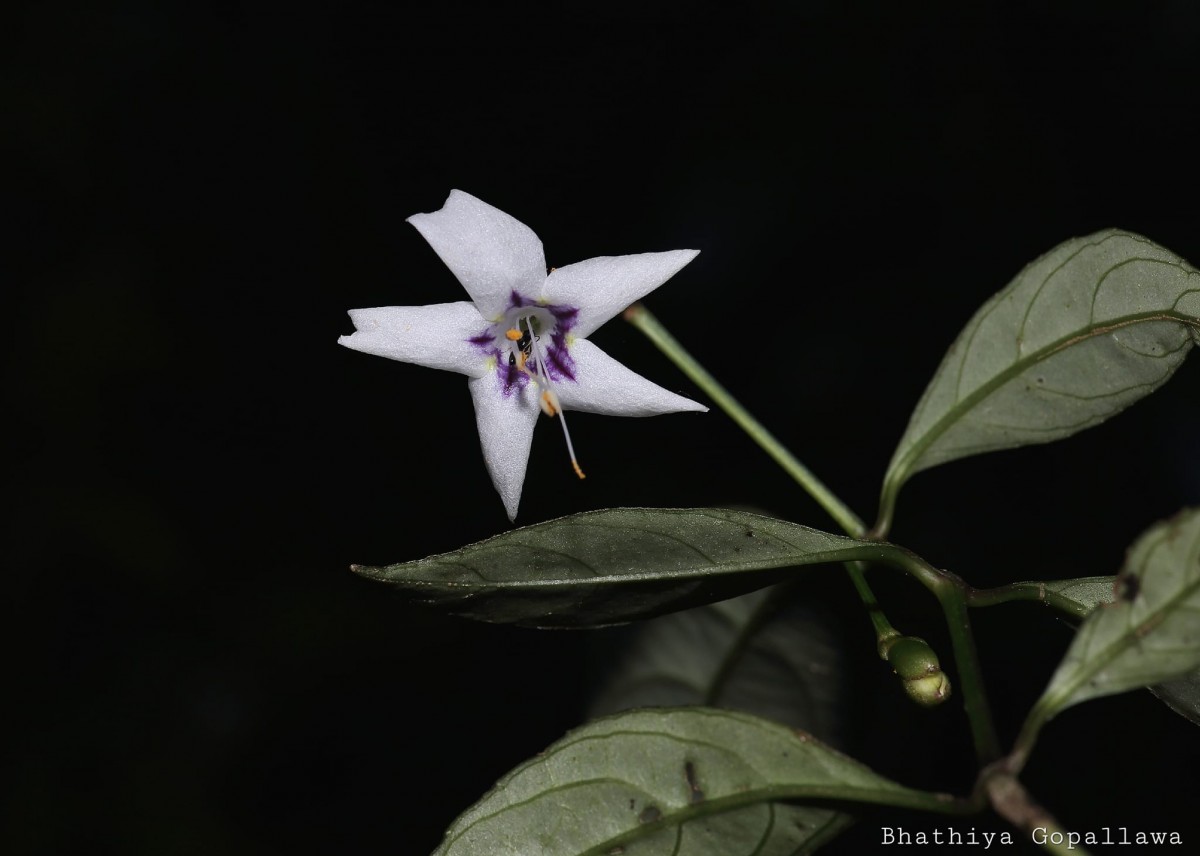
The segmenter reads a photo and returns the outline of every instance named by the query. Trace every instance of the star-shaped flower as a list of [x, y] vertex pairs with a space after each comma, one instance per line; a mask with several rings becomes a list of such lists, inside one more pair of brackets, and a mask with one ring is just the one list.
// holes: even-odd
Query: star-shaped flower
[[560, 418], [575, 471], [583, 478], [566, 427], [564, 409], [625, 416], [646, 416], [679, 411], [706, 411], [706, 407], [661, 388], [620, 364], [586, 339], [600, 325], [666, 281], [699, 253], [689, 250], [595, 258], [547, 272], [541, 241], [526, 225], [469, 194], [454, 189], [440, 211], [408, 217], [463, 285], [472, 301], [409, 307], [384, 307], [349, 311], [357, 332], [339, 338], [340, 344], [363, 352], [467, 375], [487, 468], [511, 521], [517, 512], [538, 412]]

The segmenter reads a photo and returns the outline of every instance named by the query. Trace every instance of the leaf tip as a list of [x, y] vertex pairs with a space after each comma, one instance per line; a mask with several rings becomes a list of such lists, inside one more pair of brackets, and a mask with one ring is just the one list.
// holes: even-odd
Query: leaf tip
[[348, 567], [354, 574], [372, 579], [379, 579], [381, 576], [381, 569], [377, 567], [358, 564], [352, 564]]

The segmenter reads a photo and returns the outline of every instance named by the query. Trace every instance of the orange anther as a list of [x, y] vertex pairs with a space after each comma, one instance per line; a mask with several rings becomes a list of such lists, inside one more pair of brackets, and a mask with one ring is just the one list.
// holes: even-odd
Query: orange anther
[[523, 335], [519, 329], [514, 328], [507, 330], [505, 334], [507, 339], [511, 341], [519, 341]]

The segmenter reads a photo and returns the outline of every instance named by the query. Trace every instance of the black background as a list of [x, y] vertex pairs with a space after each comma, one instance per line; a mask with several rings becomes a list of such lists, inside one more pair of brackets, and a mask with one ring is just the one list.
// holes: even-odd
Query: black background
[[[430, 852], [444, 827], [498, 776], [582, 720], [589, 685], [604, 666], [592, 633], [551, 634], [472, 624], [409, 607], [346, 567], [419, 558], [503, 531], [509, 525], [485, 472], [463, 379], [337, 348], [351, 307], [456, 301], [460, 287], [404, 217], [439, 208], [452, 187], [476, 194], [537, 230], [552, 266], [601, 255], [695, 247], [703, 253], [647, 302], [680, 339], [854, 508], [871, 517], [882, 472], [914, 404], [948, 344], [976, 307], [1034, 257], [1067, 237], [1120, 225], [1200, 261], [1196, 174], [1200, 12], [1187, 0], [1116, 5], [1011, 3], [893, 5], [858, 3], [552, 3], [542, 10], [388, 4], [40, 3], [11, 15], [3, 40], [7, 365], [8, 708], [0, 840], [4, 852], [38, 854]], [[966, 460], [919, 475], [902, 494], [893, 538], [979, 585], [1116, 572], [1125, 548], [1147, 525], [1200, 498], [1199, 371], [1193, 360], [1159, 393], [1113, 421], [1064, 443]], [[587, 482], [571, 475], [554, 425], [538, 427], [519, 523], [613, 505], [689, 506], [748, 503], [820, 528], [834, 525], [719, 413], [628, 420], [582, 415], [571, 421]], [[1200, 745], [1194, 727], [1143, 692], [1073, 708], [1048, 726], [1025, 778], [1068, 828], [1176, 829], [1195, 843]], [[903, 701], [837, 568], [822, 589], [862, 672], [848, 708], [859, 757], [908, 784], [964, 792], [971, 784], [970, 744], [958, 699], [931, 713]], [[1032, 605], [977, 612], [981, 656], [1006, 744], [1070, 638], [1065, 627]], [[665, 387], [700, 396], [636, 331], [616, 320], [594, 336], [601, 346]], [[949, 652], [939, 617], [914, 583], [876, 575], [894, 622]], [[945, 820], [883, 810], [829, 852], [870, 852], [883, 824], [930, 830]], [[1005, 828], [981, 817], [955, 827]]]

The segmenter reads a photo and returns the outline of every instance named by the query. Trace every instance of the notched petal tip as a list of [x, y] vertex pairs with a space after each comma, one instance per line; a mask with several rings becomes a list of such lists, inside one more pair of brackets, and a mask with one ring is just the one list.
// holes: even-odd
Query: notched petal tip
[[453, 190], [439, 211], [412, 215], [406, 221], [416, 228], [463, 285], [482, 314], [490, 318], [502, 312], [513, 290], [530, 297], [537, 297], [546, 276], [545, 259], [541, 241], [531, 229], [510, 215], [463, 191]]
[[369, 326], [368, 318], [370, 313], [374, 311], [369, 309], [351, 309], [346, 312], [351, 321], [354, 328], [354, 332], [338, 336], [337, 344], [354, 349], [357, 345], [352, 341], [359, 335], [367, 330]]
[[482, 206], [488, 208], [494, 208], [471, 194], [457, 189], [452, 189], [449, 193], [441, 208], [432, 212], [419, 212], [405, 218], [405, 222], [412, 224], [425, 218], [434, 217], [445, 212], [447, 208], [463, 206]]
[[356, 329], [354, 334], [339, 336], [338, 344], [365, 353], [433, 368], [452, 371], [474, 377], [486, 373], [486, 358], [480, 351], [469, 344], [470, 337], [478, 334], [483, 322], [472, 302], [462, 302], [410, 307], [378, 307], [349, 310], [349, 315]]

